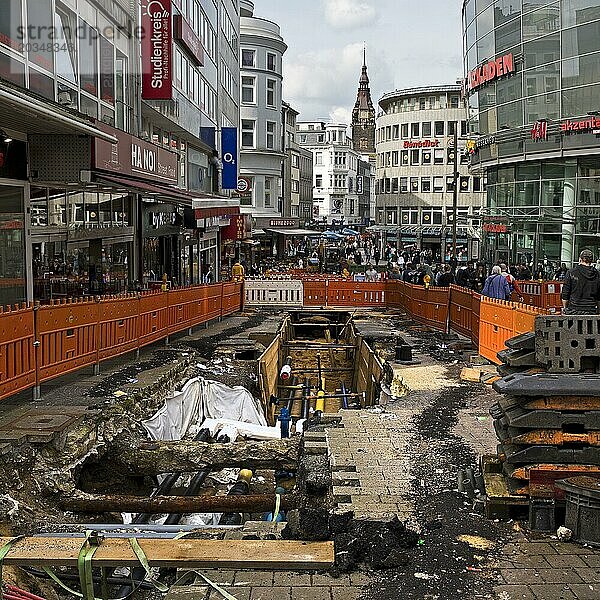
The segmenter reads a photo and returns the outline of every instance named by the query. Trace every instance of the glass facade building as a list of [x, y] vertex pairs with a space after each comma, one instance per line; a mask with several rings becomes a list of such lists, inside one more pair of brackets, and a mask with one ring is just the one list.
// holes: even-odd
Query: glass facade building
[[[575, 261], [581, 249], [590, 248], [597, 258], [600, 251], [600, 0], [466, 0], [463, 4], [463, 35], [466, 94], [471, 138], [471, 169], [487, 172], [488, 186], [484, 222], [506, 224], [506, 231], [486, 234], [487, 259], [498, 260], [557, 263]], [[505, 71], [505, 56], [514, 68]]]

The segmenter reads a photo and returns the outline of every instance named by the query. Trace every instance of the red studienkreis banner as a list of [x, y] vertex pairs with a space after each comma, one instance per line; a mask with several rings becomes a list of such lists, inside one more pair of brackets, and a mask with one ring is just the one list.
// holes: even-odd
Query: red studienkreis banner
[[142, 0], [142, 98], [148, 100], [172, 100], [173, 82], [173, 56], [172, 7], [172, 0]]

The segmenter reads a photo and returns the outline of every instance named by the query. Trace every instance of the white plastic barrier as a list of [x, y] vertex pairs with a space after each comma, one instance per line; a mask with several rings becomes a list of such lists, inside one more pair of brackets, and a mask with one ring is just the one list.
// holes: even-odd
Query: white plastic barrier
[[302, 281], [294, 280], [245, 280], [245, 305], [258, 307], [271, 305], [289, 307], [302, 307], [304, 299], [304, 291]]

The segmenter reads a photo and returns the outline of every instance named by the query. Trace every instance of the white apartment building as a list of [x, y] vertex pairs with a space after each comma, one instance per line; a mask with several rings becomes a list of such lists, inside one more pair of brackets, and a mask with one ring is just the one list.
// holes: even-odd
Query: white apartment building
[[313, 219], [329, 225], [333, 224], [358, 225], [362, 223], [359, 207], [358, 165], [361, 155], [352, 148], [352, 141], [347, 134], [347, 124], [326, 124], [322, 122], [298, 122], [298, 144], [313, 152], [313, 175], [314, 179], [313, 202]]

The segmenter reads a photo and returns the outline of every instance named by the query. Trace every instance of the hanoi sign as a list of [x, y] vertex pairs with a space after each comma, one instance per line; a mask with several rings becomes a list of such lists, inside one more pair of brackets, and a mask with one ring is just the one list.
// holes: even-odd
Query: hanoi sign
[[467, 83], [469, 92], [473, 92], [482, 87], [502, 77], [515, 73], [514, 56], [510, 53], [480, 65], [469, 73]]

